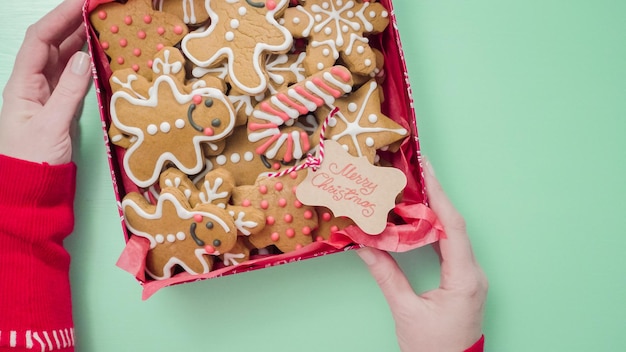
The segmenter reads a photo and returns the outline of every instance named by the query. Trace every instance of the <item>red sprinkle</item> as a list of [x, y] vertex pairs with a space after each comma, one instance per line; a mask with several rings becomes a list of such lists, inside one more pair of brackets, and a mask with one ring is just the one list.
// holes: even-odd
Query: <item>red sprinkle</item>
[[105, 20], [107, 17], [107, 13], [104, 11], [99, 11], [98, 14], [98, 18], [102, 20]]

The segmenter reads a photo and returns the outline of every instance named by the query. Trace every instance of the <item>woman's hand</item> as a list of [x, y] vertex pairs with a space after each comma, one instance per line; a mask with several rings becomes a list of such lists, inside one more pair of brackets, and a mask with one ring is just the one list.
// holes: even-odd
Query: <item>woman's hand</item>
[[482, 335], [483, 310], [488, 288], [488, 283], [485, 275], [474, 257], [464, 220], [447, 197], [435, 176], [431, 166], [426, 161], [425, 174], [426, 190], [432, 210], [436, 213], [448, 237], [433, 245], [440, 258], [441, 268], [440, 286], [436, 289], [417, 295], [393, 258], [386, 252], [370, 248], [364, 248], [357, 251], [366, 264], [379, 285], [389, 305], [396, 324], [396, 330], [399, 344], [402, 351], [442, 351], [461, 352], [473, 345]]
[[82, 23], [82, 8], [83, 0], [66, 0], [36, 23], [28, 28], [23, 44], [18, 53], [12, 74], [3, 92], [3, 105], [0, 114], [0, 154], [39, 163], [44, 162], [53, 165], [70, 162], [72, 145], [70, 135], [70, 129], [88, 89], [90, 80], [90, 60], [88, 55], [80, 51], [85, 42], [85, 30]]

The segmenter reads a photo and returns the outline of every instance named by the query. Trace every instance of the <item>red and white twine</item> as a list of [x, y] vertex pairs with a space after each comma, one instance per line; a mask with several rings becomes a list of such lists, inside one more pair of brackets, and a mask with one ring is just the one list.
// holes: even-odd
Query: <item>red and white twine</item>
[[314, 171], [320, 166], [323, 160], [325, 155], [324, 146], [325, 135], [329, 120], [333, 118], [338, 113], [339, 109], [338, 107], [334, 107], [332, 111], [328, 115], [325, 119], [321, 127], [319, 139], [319, 157], [315, 157], [310, 153], [308, 153], [306, 158], [303, 163], [284, 170], [280, 172], [276, 173], [269, 173], [267, 177], [280, 177], [291, 173], [296, 172], [309, 167]]

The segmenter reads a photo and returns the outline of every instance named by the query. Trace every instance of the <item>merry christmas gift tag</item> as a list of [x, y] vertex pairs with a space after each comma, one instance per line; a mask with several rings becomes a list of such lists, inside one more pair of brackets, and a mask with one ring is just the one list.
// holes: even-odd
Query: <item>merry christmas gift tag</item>
[[390, 210], [395, 207], [396, 196], [403, 190], [407, 183], [406, 175], [396, 168], [388, 167], [378, 167], [369, 163], [366, 157], [355, 157], [351, 155], [338, 143], [332, 140], [325, 140], [325, 154], [321, 164], [315, 171], [311, 167], [307, 170], [308, 174], [304, 181], [297, 187], [296, 196], [304, 204], [314, 206], [324, 206], [330, 209], [336, 217], [345, 216], [353, 220], [362, 231], [371, 235], [380, 234], [385, 228], [387, 224], [387, 216]]

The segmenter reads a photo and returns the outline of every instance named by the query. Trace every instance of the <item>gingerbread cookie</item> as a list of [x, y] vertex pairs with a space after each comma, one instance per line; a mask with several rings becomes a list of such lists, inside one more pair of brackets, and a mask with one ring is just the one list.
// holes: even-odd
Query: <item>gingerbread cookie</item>
[[189, 26], [197, 26], [208, 20], [209, 16], [206, 10], [204, 0], [156, 0], [154, 3], [157, 10], [175, 15], [180, 18]]
[[184, 22], [176, 16], [153, 10], [150, 0], [133, 0], [126, 3], [112, 2], [99, 5], [90, 15], [90, 21], [98, 33], [100, 45], [111, 60], [110, 65], [113, 71], [127, 68], [131, 68], [139, 74], [145, 77], [151, 77], [152, 73], [151, 65], [154, 55], [164, 47], [173, 46], [182, 40], [188, 32]]
[[248, 120], [248, 140], [257, 145], [256, 153], [265, 156], [270, 159], [276, 159], [288, 162], [302, 158], [312, 147], [308, 134], [301, 129], [293, 125], [300, 116], [315, 111], [321, 106], [334, 104], [335, 100], [347, 93], [351, 92], [353, 82], [351, 73], [344, 66], [334, 66], [318, 73], [275, 94], [257, 105]]
[[290, 33], [276, 21], [276, 17], [280, 16], [288, 6], [288, 0], [269, 0], [265, 1], [235, 0], [224, 1], [206, 0], [205, 4], [210, 18], [210, 25], [204, 30], [193, 32], [184, 37], [181, 45], [186, 56], [196, 65], [202, 67], [216, 67], [222, 65], [225, 60], [228, 65], [228, 74], [230, 82], [241, 91], [249, 95], [257, 95], [265, 92], [268, 84], [267, 73], [265, 69], [265, 60], [267, 55], [287, 53], [292, 47], [293, 39]]
[[144, 197], [138, 193], [129, 193], [124, 199], [122, 204], [127, 226], [133, 234], [147, 239], [151, 245], [146, 258], [146, 272], [155, 279], [166, 279], [171, 277], [176, 266], [191, 274], [198, 274], [210, 272], [212, 268], [215, 257], [228, 252], [235, 246], [237, 239], [237, 229], [231, 216], [224, 209], [212, 204], [201, 204], [193, 207], [187, 202], [186, 198], [177, 188], [167, 188], [162, 190], [156, 205], [149, 204]]
[[[247, 138], [247, 130], [245, 126], [240, 126], [235, 129], [232, 135], [227, 138], [224, 150], [219, 154], [208, 156], [207, 161], [207, 172], [211, 170], [220, 168], [228, 170], [233, 175], [236, 185], [253, 185], [258, 175], [271, 172], [275, 172], [289, 167], [277, 161], [265, 158], [265, 156], [256, 154], [254, 144], [249, 142]], [[201, 173], [200, 177], [205, 177]]]
[[325, 207], [316, 207], [317, 214], [318, 212], [319, 225], [318, 229], [314, 232], [314, 240], [319, 241], [328, 240], [331, 234], [352, 225], [355, 225], [354, 221], [346, 217], [336, 217], [332, 214], [331, 210]]
[[376, 57], [369, 45], [369, 40], [365, 35], [381, 33], [389, 24], [389, 12], [380, 4], [372, 1], [348, 0], [306, 0], [303, 5], [290, 8], [286, 11], [281, 22], [296, 38], [308, 38], [307, 55], [304, 64], [307, 73], [311, 74], [334, 65], [340, 57], [353, 73], [368, 75], [376, 68]]
[[[373, 164], [377, 149], [394, 143], [408, 136], [408, 131], [381, 112], [380, 95], [378, 91], [379, 87], [375, 80], [370, 80], [370, 82], [364, 85], [355, 92], [334, 102], [334, 107], [340, 108], [335, 116], [329, 119], [326, 131], [325, 138], [334, 140], [341, 144], [351, 155], [358, 157], [364, 156]], [[323, 107], [318, 110], [318, 119], [329, 115], [331, 107]]]
[[307, 206], [298, 201], [295, 194], [295, 187], [306, 177], [306, 172], [293, 172], [285, 176], [275, 177], [260, 176], [254, 185], [241, 186], [234, 189], [232, 197], [233, 203], [245, 207], [253, 207], [263, 211], [266, 219], [266, 224], [263, 230], [248, 237], [249, 241], [257, 248], [263, 248], [274, 245], [282, 252], [287, 252], [299, 249], [312, 242], [312, 235], [318, 224], [317, 214], [314, 207]]
[[223, 140], [232, 133], [235, 123], [235, 116], [231, 103], [220, 90], [213, 88], [197, 88], [187, 93], [178, 81], [167, 75], [160, 75], [152, 84], [147, 99], [140, 99], [124, 90], [115, 91], [111, 97], [110, 110], [112, 124], [124, 134], [136, 136], [137, 140], [127, 149], [123, 160], [124, 168], [129, 178], [140, 187], [147, 187], [156, 182], [162, 169], [170, 163], [190, 175], [201, 172], [204, 166], [204, 157], [200, 143], [216, 143]]

